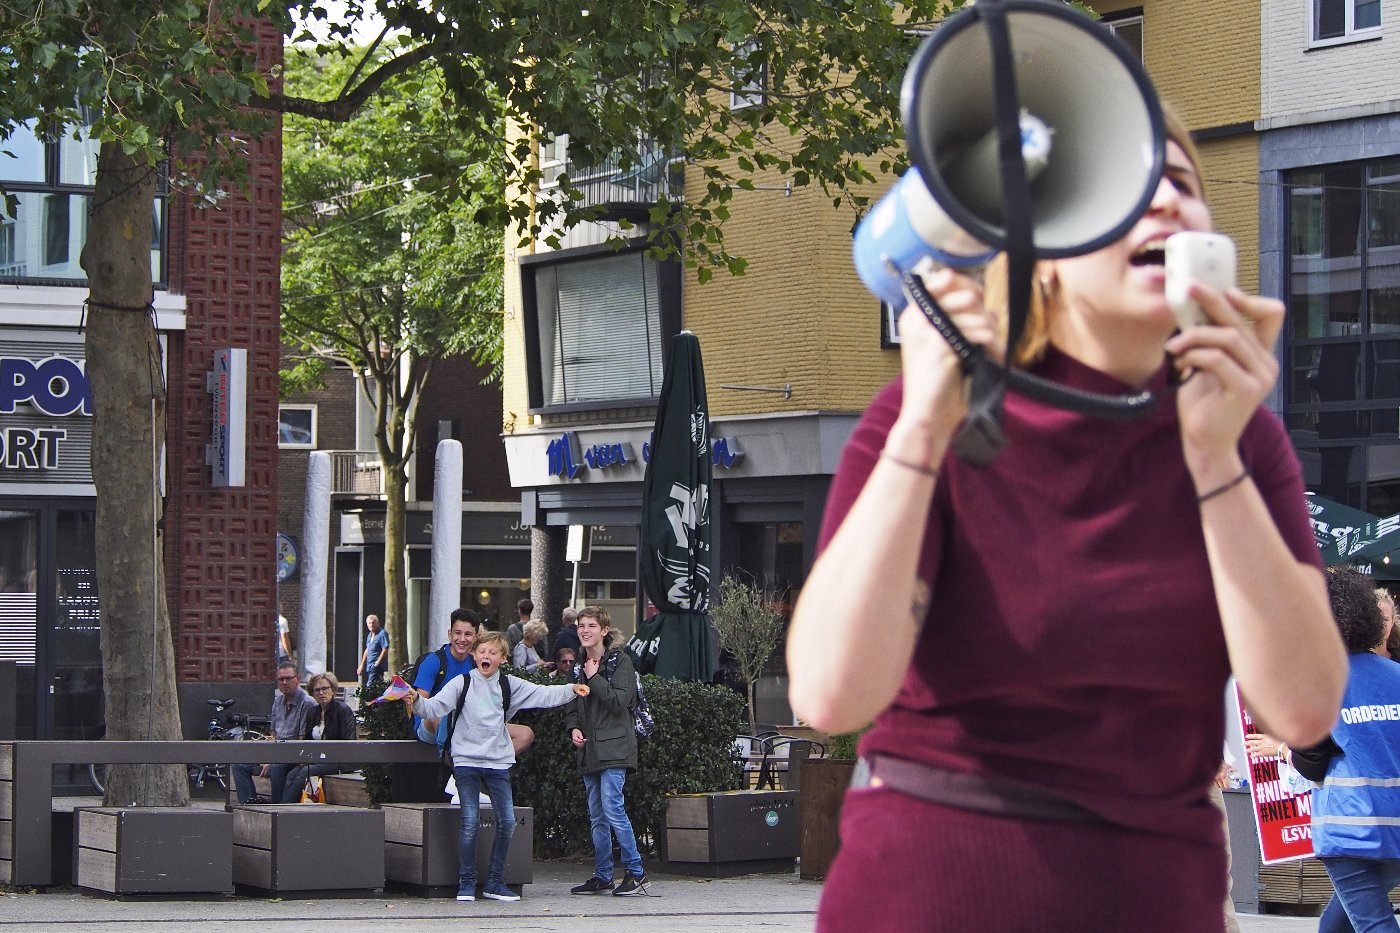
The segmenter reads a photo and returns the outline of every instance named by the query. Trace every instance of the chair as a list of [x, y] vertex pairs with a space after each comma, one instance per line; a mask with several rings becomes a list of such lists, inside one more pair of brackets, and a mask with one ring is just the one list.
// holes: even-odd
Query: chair
[[733, 760], [742, 773], [742, 789], [751, 789], [763, 786], [764, 776], [768, 771], [769, 742], [779, 734], [775, 732], [765, 732], [758, 735], [741, 734], [735, 737]]
[[779, 734], [766, 737], [764, 744], [764, 759], [757, 787], [778, 790], [798, 790], [800, 785], [800, 774], [802, 761], [810, 756], [815, 746], [819, 748], [818, 755], [824, 754], [825, 748], [811, 740]]

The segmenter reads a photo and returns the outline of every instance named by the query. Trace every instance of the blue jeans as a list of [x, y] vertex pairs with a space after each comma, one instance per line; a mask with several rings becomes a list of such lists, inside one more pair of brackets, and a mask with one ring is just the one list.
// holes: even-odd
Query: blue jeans
[[623, 788], [626, 774], [626, 768], [614, 768], [594, 773], [584, 773], [582, 777], [587, 796], [595, 858], [595, 874], [600, 878], [611, 881], [614, 876], [612, 835], [616, 836], [625, 870], [641, 877], [644, 872], [633, 829], [624, 808]]
[[[237, 798], [240, 804], [248, 803], [255, 794], [253, 776], [261, 771], [261, 766], [256, 764], [235, 764], [232, 768]], [[275, 803], [282, 801], [287, 776], [294, 766], [290, 764], [270, 764], [269, 769], [269, 778], [271, 785], [269, 801]]]
[[447, 733], [449, 722], [449, 716], [444, 716], [439, 721], [438, 728], [434, 731], [427, 728], [425, 722], [420, 719], [419, 723], [415, 731], [417, 739], [422, 742], [435, 745], [440, 751], [447, 739]]
[[473, 891], [477, 882], [476, 843], [480, 820], [479, 807], [479, 795], [483, 787], [493, 806], [496, 828], [485, 887], [502, 886], [505, 865], [515, 828], [512, 789], [509, 769], [454, 766], [453, 771], [461, 808], [461, 827], [459, 843], [459, 888]]
[[1377, 859], [1337, 856], [1322, 856], [1321, 860], [1337, 892], [1328, 903], [1319, 921], [1319, 933], [1370, 933], [1400, 930], [1399, 924], [1387, 896], [1391, 888], [1400, 883], [1400, 859]]

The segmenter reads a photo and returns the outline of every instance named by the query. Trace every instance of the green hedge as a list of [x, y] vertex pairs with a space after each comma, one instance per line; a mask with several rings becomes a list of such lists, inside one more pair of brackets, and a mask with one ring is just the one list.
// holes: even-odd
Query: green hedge
[[[626, 807], [644, 850], [653, 849], [664, 821], [667, 794], [736, 789], [741, 775], [733, 757], [734, 739], [747, 728], [744, 698], [729, 688], [645, 676], [642, 684], [658, 730], [639, 744], [639, 770], [629, 775], [625, 787]], [[534, 850], [537, 858], [554, 858], [591, 851], [591, 837], [586, 800], [573, 747], [564, 731], [564, 709], [522, 711], [514, 720], [530, 726], [536, 733], [535, 741], [511, 771], [515, 805], [534, 808]], [[385, 688], [377, 683], [361, 695], [361, 712], [367, 738], [411, 738], [410, 721], [401, 703], [366, 705]], [[366, 790], [375, 806], [389, 800], [392, 792], [388, 766], [365, 766]], [[542, 674], [530, 674], [508, 667], [514, 676], [540, 683], [559, 683]]]
[[[370, 701], [382, 695], [389, 685], [385, 680], [379, 680], [367, 687], [358, 688], [356, 695], [359, 699], [359, 717], [365, 737], [371, 739], [413, 739], [412, 721], [401, 702], [370, 705]], [[365, 778], [366, 791], [372, 804], [378, 806], [390, 800], [392, 796], [391, 766], [387, 765], [367, 765], [360, 769]]]

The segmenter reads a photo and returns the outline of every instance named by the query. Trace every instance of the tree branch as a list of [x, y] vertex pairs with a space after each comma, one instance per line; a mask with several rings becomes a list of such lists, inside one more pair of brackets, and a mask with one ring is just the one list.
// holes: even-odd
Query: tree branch
[[254, 108], [341, 123], [347, 122], [362, 105], [390, 80], [425, 62], [450, 51], [452, 44], [448, 38], [441, 38], [418, 47], [385, 62], [364, 78], [362, 82], [352, 90], [344, 91], [332, 101], [320, 101], [274, 93], [264, 97], [254, 97], [248, 104]]

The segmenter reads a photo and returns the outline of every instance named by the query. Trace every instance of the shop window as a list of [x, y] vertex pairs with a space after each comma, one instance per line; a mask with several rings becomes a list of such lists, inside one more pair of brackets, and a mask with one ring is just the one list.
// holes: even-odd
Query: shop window
[[675, 262], [658, 261], [636, 247], [620, 254], [589, 254], [581, 257], [522, 265], [530, 351], [529, 363], [531, 407], [599, 404], [622, 401], [655, 399], [661, 389], [664, 341], [675, 332], [679, 313], [680, 281]]
[[279, 405], [278, 444], [279, 448], [288, 449], [315, 449], [317, 441], [317, 405], [289, 405]]

